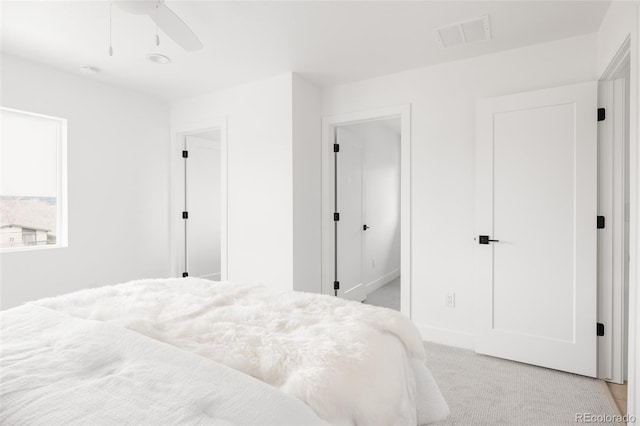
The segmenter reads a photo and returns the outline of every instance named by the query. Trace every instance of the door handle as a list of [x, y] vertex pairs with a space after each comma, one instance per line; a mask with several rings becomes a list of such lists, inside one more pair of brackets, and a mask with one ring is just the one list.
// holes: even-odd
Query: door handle
[[365, 224], [364, 226], [363, 224], [363, 231], [365, 231], [371, 227]]
[[491, 242], [499, 242], [499, 240], [495, 239], [490, 239], [489, 236], [484, 235], [480, 235], [479, 238], [479, 244], [488, 244]]

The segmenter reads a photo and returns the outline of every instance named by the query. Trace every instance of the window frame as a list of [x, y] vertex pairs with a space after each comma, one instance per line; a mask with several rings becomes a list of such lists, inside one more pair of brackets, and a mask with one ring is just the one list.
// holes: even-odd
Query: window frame
[[64, 248], [68, 247], [68, 223], [67, 186], [67, 119], [38, 113], [0, 106], [0, 112], [9, 112], [34, 117], [55, 121], [57, 125], [56, 155], [57, 167], [56, 185], [57, 189], [56, 200], [56, 244], [51, 244], [15, 247], [0, 247], [0, 253], [31, 251]]

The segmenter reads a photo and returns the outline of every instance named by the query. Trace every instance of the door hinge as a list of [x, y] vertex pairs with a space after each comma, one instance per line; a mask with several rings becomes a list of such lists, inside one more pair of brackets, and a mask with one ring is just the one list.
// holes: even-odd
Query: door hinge
[[183, 211], [182, 214], [182, 219], [188, 219], [188, 213], [187, 211]]
[[335, 221], [339, 221], [340, 219], [340, 213], [337, 213], [337, 212], [333, 214], [333, 220]]
[[494, 239], [490, 239], [489, 236], [484, 235], [480, 235], [479, 238], [479, 244], [487, 245], [488, 244], [491, 242], [499, 242], [499, 240]]
[[597, 120], [600, 121], [604, 121], [606, 116], [606, 112], [605, 108], [598, 108], [597, 111]]
[[333, 152], [335, 153], [339, 152], [340, 147], [339, 144], [335, 143], [334, 142], [333, 148]]
[[188, 152], [187, 150], [183, 150], [182, 153], [182, 158], [188, 158]]
[[338, 290], [340, 289], [340, 285], [339, 281], [334, 281], [334, 290]]
[[603, 336], [605, 335], [605, 331], [604, 324], [602, 323], [597, 323], [597, 336]]
[[182, 277], [188, 277], [189, 273], [188, 275], [188, 272], [183, 272], [182, 275]]
[[597, 216], [597, 229], [604, 229], [605, 227], [605, 216]]

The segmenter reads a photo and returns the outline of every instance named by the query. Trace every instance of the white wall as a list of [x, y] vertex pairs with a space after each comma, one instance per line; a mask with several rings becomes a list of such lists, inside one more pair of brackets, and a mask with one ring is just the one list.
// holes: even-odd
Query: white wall
[[[594, 34], [400, 73], [327, 89], [323, 94], [323, 115], [367, 110], [410, 103], [412, 110], [411, 124], [412, 156], [412, 317], [425, 338], [449, 344], [472, 347], [475, 318], [475, 296], [472, 266], [472, 250], [474, 242], [475, 122], [475, 108], [477, 99], [586, 81], [595, 79], [594, 69], [596, 40]], [[445, 293], [449, 291], [456, 291], [456, 308], [444, 307]]]
[[[319, 140], [319, 95], [315, 87], [289, 73], [268, 79], [175, 102], [172, 106], [171, 124], [174, 129], [183, 128], [193, 123], [225, 119], [227, 124], [228, 228], [228, 279], [239, 284], [261, 284], [281, 289], [319, 291], [320, 236], [319, 231]], [[296, 166], [295, 180], [293, 170]]]
[[171, 123], [173, 128], [182, 128], [190, 124], [212, 120], [226, 120], [228, 139], [227, 165], [228, 189], [228, 279], [237, 283], [262, 284], [277, 288], [316, 292], [320, 292], [320, 102], [318, 89], [297, 75], [287, 73], [269, 79], [173, 103]]
[[168, 270], [167, 207], [169, 120], [169, 105], [128, 91], [105, 85], [88, 78], [68, 73], [11, 56], [2, 55], [1, 104], [7, 107], [68, 119], [68, 219], [69, 239], [67, 248], [6, 253], [0, 254], [1, 308], [5, 309], [29, 300], [69, 292], [88, 287], [116, 283], [138, 278], [167, 276]]
[[597, 34], [597, 49], [596, 72], [597, 77], [601, 77], [627, 38], [635, 35], [637, 24], [638, 3], [634, 2], [617, 0], [612, 2], [602, 22]]
[[[363, 234], [364, 239], [363, 278], [368, 294], [399, 276], [400, 272], [400, 118], [379, 121], [372, 121], [342, 126], [340, 134], [339, 144], [355, 143], [362, 147], [363, 158], [364, 222], [372, 228]], [[345, 215], [349, 212], [340, 211]]]
[[321, 130], [320, 89], [293, 73], [292, 83], [293, 147], [293, 249], [293, 286], [294, 290], [321, 293], [321, 288]]

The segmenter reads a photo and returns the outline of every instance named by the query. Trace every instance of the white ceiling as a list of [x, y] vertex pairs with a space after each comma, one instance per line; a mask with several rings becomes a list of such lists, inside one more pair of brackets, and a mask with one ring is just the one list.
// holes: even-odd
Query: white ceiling
[[[162, 99], [178, 99], [291, 71], [298, 72], [320, 85], [328, 86], [434, 64], [595, 32], [611, 1], [410, 1], [365, 2], [361, 1], [235, 2], [169, 0], [165, 3], [191, 26], [206, 47], [200, 51], [187, 54], [161, 33], [161, 47], [154, 46], [155, 26], [148, 17], [129, 14], [113, 6], [113, 57], [108, 57], [108, 1], [1, 1], [1, 51], [76, 72], [81, 66], [90, 65], [102, 70], [92, 78], [134, 89]], [[480, 16], [490, 14], [493, 40], [445, 49], [439, 45], [434, 30], [438, 27]], [[154, 65], [144, 57], [150, 51], [169, 55], [173, 61], [170, 65]]]

